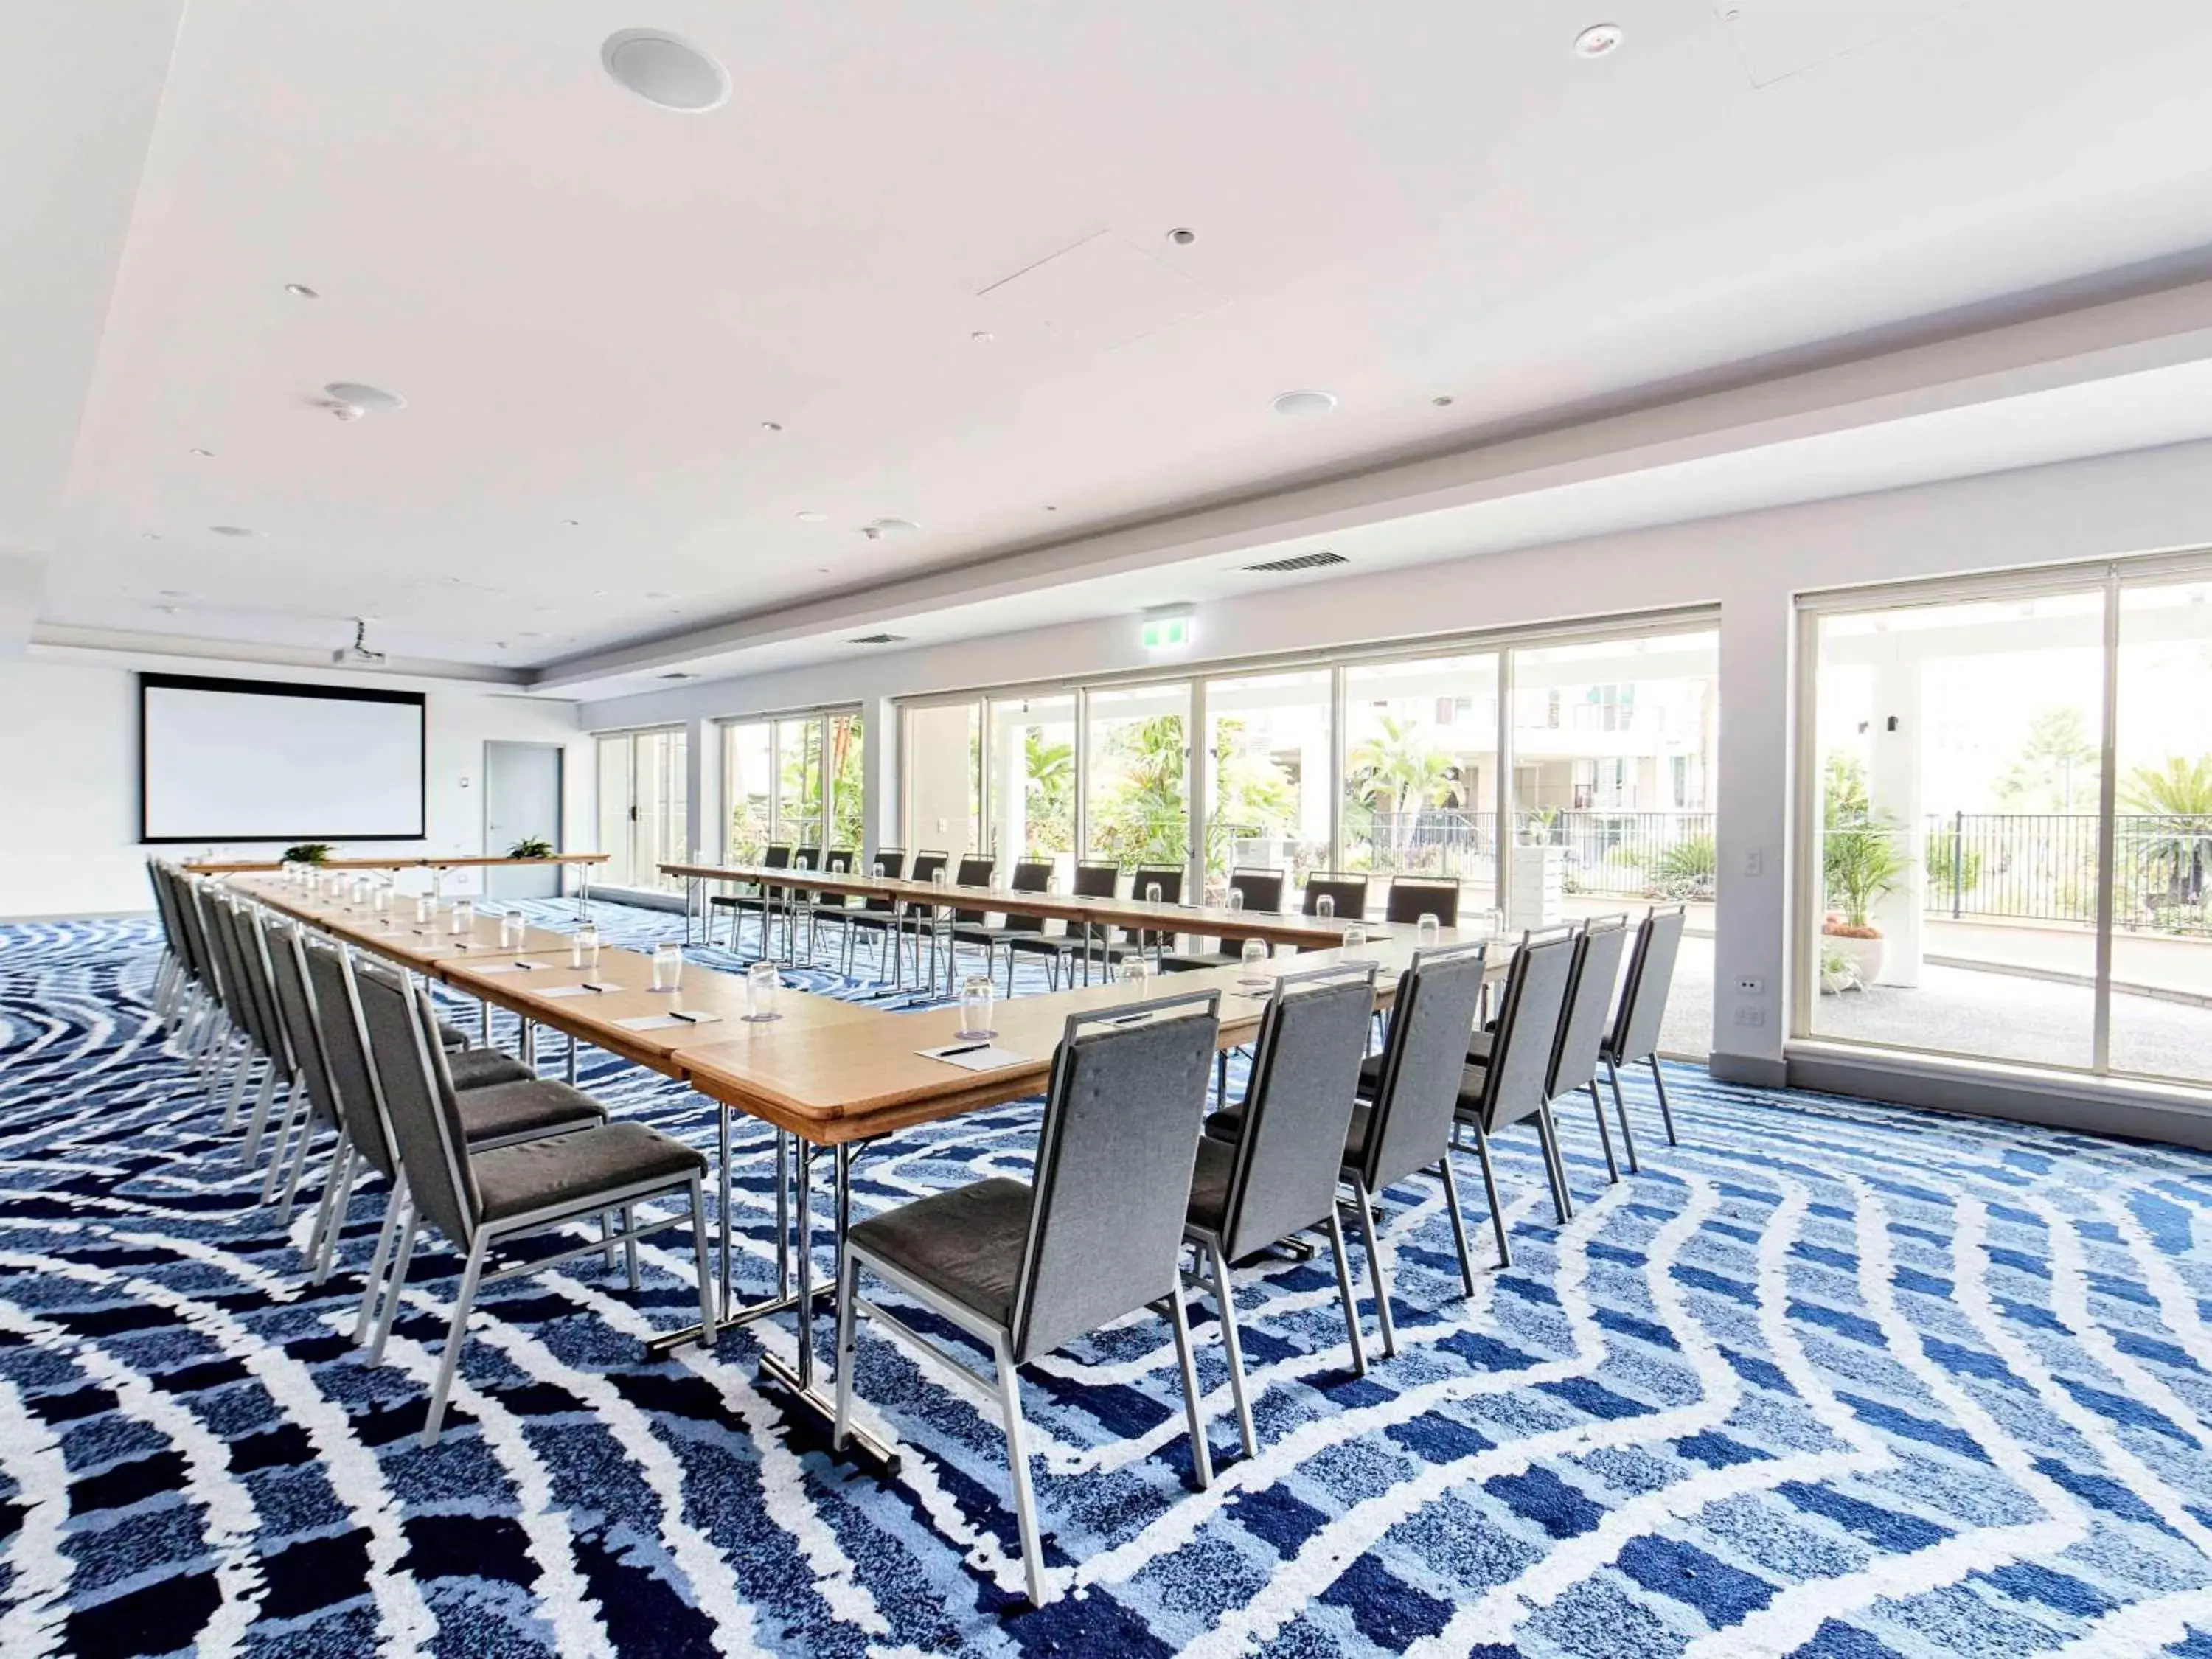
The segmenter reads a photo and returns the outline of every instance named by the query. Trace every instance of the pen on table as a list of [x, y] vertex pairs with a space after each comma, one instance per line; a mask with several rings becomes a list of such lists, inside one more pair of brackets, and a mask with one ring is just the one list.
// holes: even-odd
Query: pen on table
[[990, 1046], [989, 1042], [980, 1042], [957, 1048], [945, 1048], [936, 1051], [937, 1056], [943, 1058], [982, 1051]]

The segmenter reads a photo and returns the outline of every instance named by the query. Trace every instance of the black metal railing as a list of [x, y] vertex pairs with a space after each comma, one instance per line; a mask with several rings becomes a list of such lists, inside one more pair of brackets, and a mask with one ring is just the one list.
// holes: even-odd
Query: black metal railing
[[[1929, 816], [1923, 826], [1924, 904], [1927, 914], [1958, 919], [1978, 917], [2094, 924], [2098, 917], [2099, 817], [2094, 814], [1955, 813]], [[2212, 814], [2118, 814], [2114, 820], [2114, 920], [2118, 927], [2194, 933], [2208, 931], [2207, 890], [2212, 889]]]
[[[1612, 896], [1711, 897], [1717, 872], [1713, 814], [1707, 812], [1577, 810], [1523, 811], [1514, 823], [1514, 836], [1518, 844], [1562, 848], [1568, 890]], [[1415, 813], [1372, 813], [1363, 836], [1346, 833], [1352, 867], [1457, 876], [1486, 881], [1494, 878], [1498, 816], [1436, 808]]]

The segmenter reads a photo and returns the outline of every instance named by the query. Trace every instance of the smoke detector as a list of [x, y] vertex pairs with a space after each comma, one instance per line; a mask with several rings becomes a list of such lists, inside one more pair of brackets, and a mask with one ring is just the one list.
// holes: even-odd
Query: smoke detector
[[381, 666], [386, 662], [386, 653], [369, 649], [365, 644], [366, 618], [356, 617], [355, 635], [351, 646], [332, 651], [331, 659], [334, 665]]

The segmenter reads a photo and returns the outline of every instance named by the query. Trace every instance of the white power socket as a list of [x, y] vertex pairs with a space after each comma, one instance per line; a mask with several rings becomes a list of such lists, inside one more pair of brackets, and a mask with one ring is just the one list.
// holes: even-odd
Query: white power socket
[[1755, 1006], [1741, 1006], [1735, 1010], [1735, 1024], [1742, 1027], [1762, 1027], [1765, 1022], [1765, 1010]]
[[1741, 995], [1755, 997], [1763, 995], [1765, 991], [1764, 978], [1754, 975], [1743, 975], [1738, 977], [1735, 982], [1735, 992]]

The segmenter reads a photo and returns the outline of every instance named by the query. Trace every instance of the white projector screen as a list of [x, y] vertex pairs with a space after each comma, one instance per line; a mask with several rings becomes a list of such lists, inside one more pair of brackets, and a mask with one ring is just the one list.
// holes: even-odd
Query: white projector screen
[[150, 842], [200, 842], [420, 840], [425, 836], [425, 697], [417, 693], [148, 674], [140, 676], [142, 840]]

